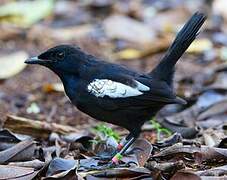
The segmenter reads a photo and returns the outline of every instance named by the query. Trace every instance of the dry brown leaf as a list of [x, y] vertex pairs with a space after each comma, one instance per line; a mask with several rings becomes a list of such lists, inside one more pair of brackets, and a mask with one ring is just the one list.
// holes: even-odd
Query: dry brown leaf
[[[144, 139], [139, 139], [132, 145], [131, 149], [135, 149], [135, 155], [137, 159], [138, 163], [139, 166], [143, 167], [149, 158], [152, 152], [153, 148], [151, 144], [151, 143]], [[136, 150], [137, 149], [139, 150]]]
[[171, 179], [172, 180], [185, 180], [183, 179], [188, 180], [201, 180], [201, 178], [197, 175], [192, 172], [182, 171], [180, 171], [176, 173]]

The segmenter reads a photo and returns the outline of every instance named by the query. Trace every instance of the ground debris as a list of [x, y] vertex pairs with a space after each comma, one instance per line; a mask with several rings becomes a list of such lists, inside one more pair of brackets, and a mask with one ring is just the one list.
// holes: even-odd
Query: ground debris
[[[124, 1], [104, 0], [72, 1], [58, 0], [10, 1], [2, 0], [0, 5], [0, 69], [0, 179], [85, 179], [89, 180], [104, 179], [171, 179], [175, 180], [192, 179], [224, 179], [227, 174], [227, 75], [226, 50], [227, 42], [226, 33], [227, 25], [226, 0], [213, 0], [211, 4], [207, 1], [200, 0], [192, 2], [171, 0], [165, 1]], [[202, 11], [208, 12], [208, 19], [202, 33], [191, 46], [177, 65], [174, 85], [178, 95], [187, 101], [188, 105], [168, 105], [153, 119], [145, 124], [142, 130], [142, 135], [126, 153], [117, 167], [110, 167], [109, 163], [121, 138], [125, 138], [127, 131], [115, 126], [98, 125], [93, 119], [76, 110], [64, 95], [64, 87], [52, 72], [34, 67], [26, 67], [24, 62], [27, 57], [35, 55], [52, 46], [59, 44], [73, 44], [88, 52], [104, 59], [125, 65], [144, 72], [150, 72], [159, 61], [171, 43], [173, 38], [187, 18], [196, 11]]]
[[50, 123], [38, 121], [33, 120], [15, 116], [9, 115], [8, 115], [4, 123], [4, 125], [3, 127], [11, 130], [18, 133], [23, 134], [30, 135], [37, 138], [48, 138], [51, 133], [54, 132], [61, 134], [64, 134], [72, 132], [78, 132], [78, 129], [76, 129], [70, 126], [66, 126], [54, 123]]

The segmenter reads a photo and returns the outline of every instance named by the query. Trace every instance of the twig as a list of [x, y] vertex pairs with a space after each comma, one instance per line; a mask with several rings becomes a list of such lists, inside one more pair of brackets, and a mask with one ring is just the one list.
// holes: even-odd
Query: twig
[[57, 124], [55, 123], [50, 123], [41, 121], [37, 121], [29, 119], [11, 115], [7, 115], [6, 119], [4, 123], [3, 127], [8, 129], [16, 133], [24, 134], [29, 135], [36, 138], [48, 138], [51, 133], [54, 132], [60, 134], [65, 134], [73, 132], [78, 132], [79, 130], [75, 128], [69, 126]]

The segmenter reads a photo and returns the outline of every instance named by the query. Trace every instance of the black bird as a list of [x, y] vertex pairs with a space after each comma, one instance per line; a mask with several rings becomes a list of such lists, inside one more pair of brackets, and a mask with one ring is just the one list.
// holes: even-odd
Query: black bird
[[36, 57], [31, 58], [25, 61], [25, 63], [32, 64], [39, 64], [49, 68], [57, 74], [63, 83], [66, 94], [74, 105], [83, 112], [98, 120], [114, 124], [125, 128], [130, 132], [120, 152], [115, 155], [112, 160], [115, 164], [119, 158], [135, 140], [139, 135], [141, 131], [141, 127], [144, 123], [152, 118], [164, 105], [176, 103], [177, 104], [185, 104], [186, 102], [182, 99], [177, 97], [173, 89], [173, 84], [174, 66], [178, 60], [197, 36], [199, 30], [203, 24], [206, 18], [202, 13], [195, 13], [188, 21], [180, 31], [159, 64], [150, 72], [146, 74], [137, 72], [120, 65], [105, 62], [95, 57], [84, 52], [79, 48], [68, 45], [60, 45], [50, 49]]

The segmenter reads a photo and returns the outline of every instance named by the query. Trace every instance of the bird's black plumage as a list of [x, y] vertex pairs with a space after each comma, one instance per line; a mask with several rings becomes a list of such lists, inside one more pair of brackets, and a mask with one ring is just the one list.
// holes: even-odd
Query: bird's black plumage
[[61, 45], [50, 49], [38, 56], [38, 58], [33, 58], [26, 61], [26, 63], [43, 65], [49, 68], [59, 76], [63, 83], [67, 95], [71, 101], [78, 109], [96, 119], [102, 121], [108, 122], [125, 128], [130, 131], [130, 136], [135, 138], [139, 136], [142, 125], [159, 111], [164, 105], [174, 103], [185, 103], [185, 101], [175, 95], [175, 93], [172, 87], [172, 82], [174, 70], [174, 66], [178, 60], [196, 37], [199, 30], [205, 20], [205, 15], [196, 12], [181, 30], [163, 58], [158, 66], [148, 74], [136, 72], [120, 65], [104, 62], [93, 56], [89, 55], [78, 48], [67, 45]]

